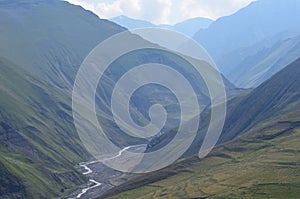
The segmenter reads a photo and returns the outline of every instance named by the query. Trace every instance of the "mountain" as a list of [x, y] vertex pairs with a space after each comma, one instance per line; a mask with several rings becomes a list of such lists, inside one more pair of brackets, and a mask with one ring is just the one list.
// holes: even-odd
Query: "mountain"
[[[298, 73], [299, 59], [286, 69], [284, 69], [257, 88], [247, 94], [247, 92], [238, 97], [231, 99], [227, 104], [227, 109], [226, 118], [222, 133], [219, 139], [218, 145], [236, 138], [251, 129], [259, 127], [270, 121], [276, 121], [277, 118], [290, 113], [300, 108], [299, 99], [300, 99], [299, 92], [297, 88], [299, 82], [297, 78]], [[189, 149], [184, 155], [183, 158], [199, 152], [199, 147], [202, 143], [210, 121], [210, 109], [209, 107], [201, 113], [201, 123], [199, 123], [199, 128], [198, 133], [193, 143]], [[149, 147], [151, 151], [166, 145], [174, 136], [176, 133], [176, 129], [175, 129], [151, 141]]]
[[[87, 178], [74, 168], [81, 162], [93, 158], [81, 142], [73, 123], [72, 106], [71, 96], [74, 82], [77, 72], [84, 59], [96, 45], [111, 36], [126, 30], [113, 22], [100, 19], [93, 13], [64, 1], [54, 0], [0, 0], [0, 65], [1, 69], [0, 78], [0, 173], [1, 180], [0, 187], [0, 198], [7, 198], [17, 197], [22, 198], [53, 198], [66, 197], [81, 185], [87, 182]], [[169, 65], [178, 70], [187, 70], [182, 72], [191, 82], [193, 87], [197, 92], [198, 97], [204, 108], [209, 102], [209, 95], [203, 81], [193, 75], [188, 63], [174, 55], [147, 49], [141, 52], [133, 52], [121, 57], [113, 63], [99, 84], [96, 95], [96, 110], [102, 109], [97, 114], [100, 122], [108, 132], [107, 137], [120, 146], [148, 142], [148, 140], [127, 135], [117, 127], [109, 110], [111, 93], [119, 77], [133, 67], [145, 63], [154, 62]], [[153, 86], [150, 90], [142, 89], [133, 96], [131, 103], [132, 117], [137, 119], [142, 124], [149, 122], [148, 107], [161, 101], [173, 115], [178, 114], [176, 98], [164, 88]], [[168, 128], [174, 128], [177, 120], [171, 117], [171, 123]], [[228, 90], [235, 88], [231, 83], [224, 79]], [[131, 35], [138, 42], [148, 42], [135, 35]]]
[[70, 91], [78, 68], [84, 58], [85, 58], [92, 48], [108, 37], [125, 29], [107, 20], [100, 20], [96, 15], [91, 12], [83, 10], [81, 7], [72, 5], [67, 2], [60, 2], [56, 0], [20, 0], [22, 1], [15, 0], [11, 1], [0, 1], [1, 8], [0, 17], [0, 22], [4, 28], [0, 30], [1, 36], [3, 39], [0, 46], [1, 56], [13, 61], [14, 63], [37, 76], [44, 78], [52, 84], [59, 88]]
[[[240, 87], [247, 88], [252, 88], [258, 86], [273, 75], [282, 69], [287, 65], [297, 59], [300, 55], [300, 35], [297, 36], [284, 33], [274, 37], [273, 39], [267, 39], [252, 46], [247, 48], [239, 49], [235, 51], [223, 58], [220, 62], [224, 61], [223, 62], [223, 67], [227, 69], [228, 73], [224, 75], [233, 81], [234, 84]], [[237, 55], [240, 57], [237, 60]]]
[[287, 122], [284, 119], [253, 134], [237, 141], [220, 146], [213, 150], [209, 156], [202, 160], [197, 157], [192, 157], [166, 168], [151, 174], [137, 177], [106, 194], [106, 198], [139, 198], [211, 198], [215, 199], [220, 198], [276, 198], [280, 199], [291, 198], [297, 199], [299, 195], [299, 184], [300, 180], [297, 174], [299, 170], [299, 139], [300, 133], [299, 122], [299, 112], [296, 116], [290, 115]]
[[74, 162], [79, 162], [90, 156], [86, 151], [82, 145], [72, 123], [72, 114], [68, 96], [61, 91], [49, 85], [42, 80], [34, 77], [15, 64], [4, 58], [0, 58], [1, 73], [0, 124], [0, 151], [1, 157], [0, 162], [1, 168], [0, 175], [6, 177], [7, 184], [1, 184], [1, 198], [11, 197], [13, 195], [23, 198], [28, 197], [38, 198], [52, 196], [57, 196], [65, 194], [76, 188], [80, 184], [84, 183], [85, 179], [74, 167]]
[[273, 76], [268, 80], [249, 94], [232, 100], [228, 106], [233, 108], [229, 110], [227, 120], [224, 129], [224, 135], [220, 140], [226, 141], [234, 138], [238, 134], [246, 133], [250, 129], [254, 129], [275, 121], [281, 118], [299, 110], [300, 106], [300, 92], [298, 88], [300, 84], [299, 78], [297, 78], [300, 73], [299, 64], [300, 66], [300, 59], [297, 60]]
[[171, 29], [187, 35], [187, 36], [192, 37], [195, 33], [201, 29], [205, 29], [208, 28], [213, 21], [213, 20], [205, 18], [199, 17], [196, 18], [188, 19], [182, 22], [176, 24], [171, 27]]
[[140, 20], [127, 17], [127, 16], [122, 15], [120, 16], [109, 19], [112, 21], [120, 25], [121, 26], [125, 27], [130, 30], [131, 29], [143, 28], [148, 27], [155, 27], [157, 26], [149, 22], [144, 20]]
[[0, 22], [1, 26], [0, 64], [1, 70], [0, 77], [0, 168], [1, 183], [0, 188], [0, 198], [49, 198], [66, 196], [80, 185], [86, 182], [86, 178], [75, 169], [75, 165], [91, 157], [82, 144], [74, 127], [72, 114], [70, 93], [75, 75], [83, 59], [94, 46], [109, 36], [124, 30], [115, 24], [106, 20], [100, 20], [97, 16], [78, 7], [62, 1], [47, 0], [21, 0], [5, 1], [1, 0], [0, 5]]
[[191, 37], [198, 31], [201, 29], [206, 29], [213, 21], [209, 19], [200, 17], [196, 18], [188, 19], [174, 25], [163, 25], [165, 24], [159, 25], [155, 25], [149, 22], [143, 20], [139, 20], [127, 17], [123, 15], [116, 17], [110, 20], [130, 30], [132, 29], [143, 28], [151, 27], [154, 28], [154, 27], [159, 28], [164, 28], [179, 32], [188, 36]]
[[[282, 40], [286, 39], [287, 34], [297, 37], [300, 33], [300, 28], [297, 20], [300, 16], [300, 2], [296, 0], [280, 0], [276, 1], [270, 0], [259, 0], [229, 16], [223, 17], [214, 22], [206, 30], [201, 30], [195, 34], [194, 39], [204, 46], [212, 56], [216, 62], [220, 70], [227, 78], [238, 86], [248, 87], [257, 86], [264, 81], [268, 79], [268, 75], [265, 76], [258, 72], [257, 65], [261, 61], [260, 56], [264, 56], [258, 51], [264, 48], [274, 48], [269, 50], [269, 55], [277, 50], [275, 45]], [[268, 67], [276, 62], [273, 55], [268, 58], [269, 63], [264, 63], [260, 67], [260, 72], [268, 69]], [[287, 64], [295, 60], [289, 56], [284, 60], [281, 61], [284, 63], [275, 65], [279, 70]], [[258, 53], [256, 60], [251, 63], [247, 58], [254, 56], [253, 51]], [[247, 77], [239, 77], [240, 74], [249, 70], [253, 73], [249, 74], [247, 72]], [[262, 47], [262, 43], [266, 44]], [[280, 38], [280, 35], [285, 37]], [[252, 70], [256, 70], [254, 73]]]
[[231, 100], [228, 105], [228, 112], [224, 129], [219, 144], [208, 156], [201, 160], [196, 156], [185, 159], [157, 172], [137, 176], [126, 183], [110, 191], [106, 196], [114, 196], [110, 198], [128, 198], [132, 197], [139, 198], [208, 198], [259, 198], [263, 197], [280, 198], [298, 198], [300, 177], [296, 174], [300, 168], [299, 161], [300, 111], [300, 82], [299, 78], [300, 72], [300, 58], [273, 76], [259, 87], [248, 93], [242, 95]]

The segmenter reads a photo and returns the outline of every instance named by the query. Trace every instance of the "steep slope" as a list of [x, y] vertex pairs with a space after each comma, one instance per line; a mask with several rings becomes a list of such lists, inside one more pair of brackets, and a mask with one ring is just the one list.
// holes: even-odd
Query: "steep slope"
[[[278, 56], [273, 56], [270, 54], [278, 55], [278, 50], [289, 52], [291, 45], [284, 50], [284, 44], [286, 39], [298, 36], [300, 32], [297, 19], [300, 17], [300, 5], [299, 1], [293, 0], [280, 0], [276, 1], [270, 0], [259, 0], [252, 3], [248, 6], [229, 16], [220, 18], [212, 24], [208, 29], [202, 30], [195, 34], [194, 38], [207, 49], [214, 59], [223, 74], [238, 86], [248, 87], [257, 86], [261, 83], [269, 78], [268, 73], [263, 73], [273, 66], [275, 72], [282, 68], [296, 59], [288, 56], [276, 64]], [[239, 77], [246, 72], [243, 71], [248, 71], [246, 76]], [[282, 46], [278, 48], [279, 42], [282, 42]]]
[[83, 59], [95, 45], [107, 37], [124, 29], [106, 20], [100, 20], [97, 16], [78, 7], [62, 1], [29, 0], [13, 1], [1, 1], [0, 2], [0, 22], [1, 26], [0, 33], [1, 40], [0, 51], [0, 64], [1, 70], [0, 77], [0, 134], [1, 172], [0, 198], [18, 197], [33, 198], [47, 198], [60, 197], [68, 194], [86, 181], [84, 177], [73, 167], [80, 162], [90, 158], [89, 154], [84, 148], [80, 141], [73, 124], [70, 93], [75, 75]]
[[[11, 194], [22, 195], [28, 197], [43, 197], [58, 196], [73, 189], [78, 185], [84, 182], [84, 178], [74, 169], [74, 163], [82, 161], [89, 156], [80, 142], [72, 123], [72, 115], [68, 96], [57, 89], [32, 76], [13, 63], [1, 57], [0, 62], [1, 74], [0, 85], [0, 152], [1, 156], [0, 163], [4, 169], [0, 173], [8, 177], [8, 181], [12, 182], [10, 187], [4, 187], [7, 185], [1, 183], [1, 189], [5, 190], [1, 193], [1, 197], [11, 196]], [[20, 184], [15, 187], [14, 182]]]
[[[300, 108], [300, 93], [298, 87], [300, 83], [298, 79], [300, 72], [299, 67], [300, 61], [299, 59], [294, 62], [257, 88], [250, 92], [241, 95], [227, 102], [227, 109], [226, 118], [222, 133], [217, 144], [220, 144], [229, 141], [245, 133], [251, 129], [257, 128], [279, 118], [284, 115], [288, 114]], [[208, 127], [210, 120], [210, 109], [209, 107], [201, 113], [201, 120], [199, 124], [199, 130], [194, 142], [184, 156], [185, 157], [198, 153]], [[173, 138], [176, 133], [176, 129], [175, 129], [151, 141], [149, 145], [149, 150], [156, 150], [165, 145]]]
[[[20, 183], [21, 179], [16, 176], [12, 174], [12, 172], [8, 170], [2, 162], [5, 162], [5, 160], [1, 159], [0, 163], [0, 167], [1, 173], [0, 172], [1, 178], [1, 183], [0, 194], [2, 197], [11, 196], [16, 198], [18, 197], [20, 198], [25, 195], [25, 190], [24, 186]], [[2, 153], [1, 156], [2, 158]]]
[[226, 141], [235, 137], [236, 135], [245, 133], [250, 129], [258, 128], [266, 123], [278, 120], [277, 119], [300, 109], [300, 92], [299, 88], [300, 82], [299, 78], [300, 74], [300, 59], [297, 60], [282, 70], [249, 94], [230, 101], [228, 106], [230, 107], [224, 129], [224, 136], [221, 141]]
[[132, 181], [111, 191], [106, 198], [121, 198], [128, 199], [132, 198], [145, 199], [151, 198], [157, 199], [172, 198], [176, 199], [187, 198], [210, 198], [214, 199], [227, 198], [234, 198], [238, 199], [251, 198], [257, 199], [264, 198], [270, 198], [283, 199], [287, 198], [296, 199], [299, 197], [300, 180], [299, 171], [300, 167], [299, 144], [300, 131], [299, 124], [300, 119], [298, 111], [297, 115], [291, 115], [267, 127], [234, 142], [223, 145], [213, 150], [209, 156], [202, 160], [197, 157], [192, 157], [155, 173], [133, 179]]
[[[266, 80], [289, 64], [296, 60], [300, 55], [300, 36], [287, 36], [279, 35], [271, 41], [269, 40], [259, 43], [249, 48], [236, 50], [232, 54], [227, 56], [223, 65], [229, 72], [225, 74], [228, 78], [232, 80], [234, 84], [240, 87], [247, 88], [252, 88], [258, 86]], [[235, 58], [237, 54], [241, 55], [239, 60]], [[231, 66], [232, 70], [228, 70]], [[230, 56], [233, 58], [230, 61]]]
[[52, 0], [47, 1], [45, 0], [14, 0], [10, 1], [2, 0], [0, 3], [0, 23], [2, 27], [0, 31], [1, 38], [6, 38], [1, 40], [0, 51], [2, 56], [9, 60], [13, 60], [15, 64], [22, 67], [26, 70], [35, 75], [45, 79], [57, 87], [70, 91], [78, 68], [82, 61], [93, 48], [106, 38], [125, 29], [109, 21], [100, 19], [94, 14], [79, 7], [64, 1]]
[[292, 30], [299, 31], [297, 20], [300, 16], [299, 12], [300, 4], [297, 0], [279, 0], [275, 1], [271, 0], [260, 0], [253, 2], [248, 6], [240, 10], [236, 13], [227, 17], [223, 17], [212, 23], [210, 27], [205, 30], [201, 30], [195, 35], [195, 39], [201, 43], [212, 55], [214, 58], [228, 53], [235, 49], [250, 46], [258, 42], [271, 37], [288, 30]]
[[[90, 158], [90, 154], [84, 148], [74, 127], [71, 106], [71, 93], [76, 73], [83, 60], [94, 47], [108, 37], [125, 29], [109, 21], [100, 19], [92, 13], [63, 1], [55, 0], [0, 0], [0, 66], [1, 72], [0, 77], [0, 175], [3, 180], [0, 185], [0, 198], [7, 198], [18, 196], [28, 198], [43, 198], [64, 197], [87, 180], [75, 169], [75, 165]], [[117, 75], [112, 77], [108, 74], [109, 79], [99, 84], [97, 95], [97, 108], [103, 106], [107, 108], [110, 102], [108, 98], [118, 77], [130, 67], [151, 61], [169, 64], [175, 67], [189, 67], [186, 63], [171, 55], [148, 51], [130, 54], [128, 58], [122, 58], [114, 63], [110, 72], [114, 71]], [[125, 146], [134, 143], [144, 142], [147, 140], [133, 138], [121, 132], [112, 121], [112, 117], [104, 118], [99, 114], [100, 122], [105, 123], [109, 133], [108, 137], [121, 146]], [[155, 103], [160, 99], [152, 99], [145, 102], [151, 94], [164, 100], [163, 96], [167, 95], [164, 89], [152, 89], [151, 92], [144, 91], [136, 96], [136, 106], [142, 110], [133, 111], [133, 115], [143, 119], [148, 117], [146, 108], [150, 103]], [[195, 78], [192, 82], [199, 94], [199, 98], [209, 104], [208, 94]], [[230, 82], [225, 81], [228, 88], [235, 88]], [[191, 71], [186, 71], [186, 75], [192, 78]], [[177, 102], [173, 97], [174, 101], [168, 101], [169, 105]]]
[[241, 198], [249, 197], [254, 198], [266, 197], [287, 198], [298, 198], [300, 178], [298, 174], [299, 168], [299, 161], [300, 103], [300, 79], [300, 59], [298, 59], [257, 88], [249, 93], [229, 101], [229, 108], [225, 126], [219, 144], [224, 143], [219, 146], [208, 156], [201, 161], [196, 157], [184, 160], [160, 171], [138, 177], [111, 191], [110, 194], [119, 193], [126, 190], [135, 189], [120, 194], [112, 198], [128, 198], [132, 197], [139, 198], [186, 198], [204, 197], [219, 198], [226, 198], [230, 197]]

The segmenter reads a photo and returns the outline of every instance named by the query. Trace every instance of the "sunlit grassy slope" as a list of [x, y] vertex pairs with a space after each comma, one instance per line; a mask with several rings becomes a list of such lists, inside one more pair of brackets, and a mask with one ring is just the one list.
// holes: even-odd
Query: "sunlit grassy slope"
[[196, 155], [159, 171], [137, 177], [111, 191], [109, 194], [119, 194], [111, 198], [298, 198], [300, 191], [300, 156], [299, 152], [300, 142], [300, 92], [299, 87], [300, 61], [299, 59], [288, 66], [258, 88], [229, 102], [229, 108], [224, 132], [221, 138], [222, 144], [215, 148], [211, 154], [200, 161]]
[[170, 167], [149, 175], [137, 178], [124, 186], [117, 189], [117, 191], [136, 188], [117, 195], [111, 198], [177, 198], [181, 199], [186, 198], [289, 198], [298, 198], [300, 191], [300, 112], [296, 112], [259, 130], [250, 133], [230, 143], [217, 147], [209, 156], [200, 161], [196, 156], [182, 161]]

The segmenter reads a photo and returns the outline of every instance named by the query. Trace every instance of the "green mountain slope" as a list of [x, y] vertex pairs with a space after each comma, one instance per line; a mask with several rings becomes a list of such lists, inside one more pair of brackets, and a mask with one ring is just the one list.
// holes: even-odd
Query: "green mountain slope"
[[[79, 184], [84, 182], [84, 178], [72, 167], [78, 162], [82, 161], [89, 156], [80, 142], [72, 123], [72, 115], [68, 96], [61, 91], [32, 76], [13, 63], [3, 58], [0, 59], [1, 76], [0, 80], [1, 84], [0, 91], [1, 96], [0, 101], [0, 150], [1, 156], [0, 163], [5, 169], [1, 170], [1, 175], [7, 172], [21, 180], [16, 181], [21, 184], [19, 190], [14, 189], [14, 186], [5, 190], [3, 197], [11, 192], [19, 192], [24, 193], [28, 197], [42, 197], [57, 196], [63, 194], [62, 190], [74, 189]], [[13, 178], [9, 178], [10, 174], [7, 177], [14, 182]]]
[[271, 198], [286, 199], [284, 198], [298, 199], [300, 192], [300, 179], [299, 172], [300, 168], [299, 143], [300, 132], [299, 123], [300, 119], [299, 112], [295, 115], [291, 115], [268, 126], [231, 143], [219, 146], [213, 150], [209, 156], [202, 160], [197, 157], [190, 158], [155, 173], [133, 179], [128, 183], [113, 190], [108, 193], [117, 195], [105, 198], [128, 198], [159, 199], [170, 198], [174, 199], [193, 198], [211, 198], [215, 199], [228, 198], [255, 198]]
[[230, 110], [228, 111], [227, 120], [225, 124], [223, 135], [225, 136], [220, 138], [224, 140], [224, 141], [232, 138], [238, 134], [241, 134], [249, 130], [273, 121], [281, 117], [297, 110], [300, 108], [300, 93], [299, 88], [300, 82], [299, 78], [300, 72], [300, 58], [294, 62], [282, 70], [249, 94], [233, 100], [229, 103]]
[[2, 0], [0, 3], [0, 23], [2, 27], [0, 33], [2, 39], [0, 47], [1, 56], [14, 61], [14, 63], [33, 74], [45, 79], [57, 87], [70, 91], [78, 68], [83, 60], [93, 48], [106, 38], [125, 29], [107, 20], [101, 20], [94, 14], [79, 7], [64, 1], [52, 0], [14, 0], [10, 1]]
[[[258, 125], [263, 125], [269, 121], [271, 121], [285, 114], [291, 113], [293, 111], [299, 109], [300, 105], [299, 98], [300, 100], [300, 95], [298, 87], [300, 83], [297, 77], [299, 77], [300, 73], [298, 66], [299, 66], [299, 59], [288, 66], [288, 69], [284, 69], [273, 76], [273, 77], [251, 92], [245, 93], [227, 102], [227, 109], [226, 118], [223, 130], [220, 138], [218, 142], [220, 144], [229, 141], [255, 127]], [[208, 108], [201, 113], [201, 119], [199, 126], [199, 130], [194, 142], [186, 153], [184, 157], [194, 154], [198, 152], [202, 143], [210, 121], [210, 109]], [[150, 144], [150, 149], [155, 150], [167, 144], [173, 137], [176, 133], [176, 129], [171, 131], [154, 140]]]
[[[63, 1], [55, 0], [0, 0], [0, 100], [0, 174], [1, 178], [0, 189], [0, 198], [8, 198], [16, 196], [23, 198], [45, 198], [62, 197], [67, 195], [87, 180], [74, 168], [78, 163], [90, 159], [90, 155], [82, 145], [73, 124], [71, 104], [71, 93], [76, 73], [83, 60], [94, 47], [108, 37], [125, 29], [109, 21], [100, 19], [92, 13]], [[97, 95], [97, 108], [104, 108], [105, 113], [110, 102], [108, 98], [118, 77], [130, 67], [151, 61], [170, 64], [175, 68], [186, 64], [171, 55], [148, 51], [130, 54], [128, 58], [115, 62], [112, 69], [117, 75], [105, 80], [99, 85]], [[136, 96], [134, 107], [139, 107], [137, 111], [133, 108], [133, 115], [147, 122], [147, 107], [161, 99], [166, 95], [165, 90], [155, 88], [150, 92], [144, 91]], [[146, 139], [138, 139], [122, 134], [121, 130], [113, 123], [111, 115], [107, 118], [99, 113], [100, 122], [104, 123], [110, 138], [119, 145], [123, 146], [135, 143], [146, 142]], [[198, 92], [199, 98], [209, 104], [208, 95], [203, 84], [198, 85], [197, 78], [192, 81]], [[233, 85], [225, 80], [228, 89], [234, 89]], [[150, 95], [159, 97], [147, 101]], [[170, 102], [171, 106], [177, 103], [173, 96], [174, 101]], [[190, 71], [185, 72], [190, 75]]]
[[[110, 194], [121, 193], [113, 198], [128, 198], [132, 197], [139, 198], [229, 198], [258, 198], [263, 197], [270, 198], [298, 198], [300, 178], [298, 174], [300, 167], [299, 151], [300, 115], [300, 79], [300, 58], [253, 91], [231, 100], [228, 105], [229, 109], [223, 133], [219, 141], [219, 146], [208, 156], [201, 161], [196, 157], [186, 159], [160, 171], [140, 176], [111, 191]], [[202, 141], [198, 141], [198, 149], [195, 144], [188, 152], [196, 154]]]
[[1, 70], [0, 77], [0, 162], [1, 168], [0, 172], [1, 178], [0, 198], [8, 198], [20, 196], [22, 198], [51, 198], [66, 195], [78, 188], [78, 185], [83, 184], [87, 179], [76, 170], [74, 166], [90, 157], [89, 153], [85, 150], [79, 139], [73, 124], [70, 93], [76, 73], [83, 59], [95, 45], [107, 37], [124, 29], [106, 20], [100, 20], [97, 16], [78, 7], [62, 1], [29, 0], [15, 1], [2, 1], [0, 3], [0, 22], [1, 26], [0, 33], [1, 40], [0, 51], [0, 66]]

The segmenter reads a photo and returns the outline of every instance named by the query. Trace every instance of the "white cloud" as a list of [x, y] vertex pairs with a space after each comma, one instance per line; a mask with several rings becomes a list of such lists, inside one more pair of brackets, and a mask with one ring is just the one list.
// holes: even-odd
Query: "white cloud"
[[95, 9], [97, 14], [101, 17], [106, 18], [110, 18], [115, 17], [121, 15], [125, 15], [129, 17], [148, 20], [154, 23], [168, 23], [168, 18], [170, 14], [172, 4], [172, 0], [116, 0], [113, 2], [102, 2], [97, 4]]
[[146, 19], [156, 24], [169, 23], [169, 17], [171, 13], [172, 4], [172, 0], [141, 0], [142, 11], [141, 11], [143, 19]]
[[115, 0], [115, 1], [111, 3], [103, 2], [97, 4], [96, 7], [96, 11], [99, 16], [103, 18], [110, 18], [121, 15], [125, 15], [125, 13], [130, 14], [131, 17], [140, 17], [141, 8], [140, 6], [140, 2], [136, 0]]
[[123, 14], [123, 12], [120, 7], [119, 3], [109, 4], [108, 5], [105, 3], [101, 3], [97, 4], [95, 9], [97, 10], [97, 14], [102, 18], [109, 18], [107, 17], [105, 16], [115, 16]]
[[104, 18], [110, 18], [115, 17], [121, 15], [125, 15], [132, 18], [140, 19], [149, 21], [156, 24], [171, 24], [179, 22], [189, 18], [200, 17], [208, 17], [206, 18], [216, 19], [222, 16], [229, 15], [235, 12], [239, 9], [245, 6], [255, 0], [66, 0], [76, 5], [80, 5], [86, 9], [96, 13], [99, 17]]
[[220, 17], [232, 14], [241, 8], [246, 6], [251, 2], [254, 0], [200, 0], [183, 0], [185, 1], [181, 1], [180, 12], [182, 16], [182, 18], [191, 18], [200, 16], [209, 18], [214, 19], [216, 19]]
[[89, 3], [83, 0], [66, 0], [69, 2], [75, 5], [79, 5], [86, 9], [87, 10], [89, 10], [95, 13], [95, 7], [93, 3]]

